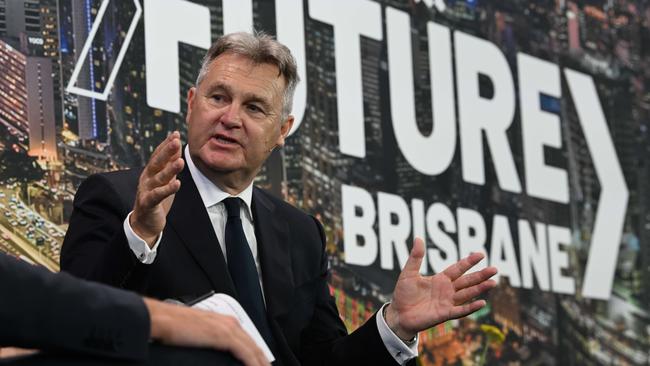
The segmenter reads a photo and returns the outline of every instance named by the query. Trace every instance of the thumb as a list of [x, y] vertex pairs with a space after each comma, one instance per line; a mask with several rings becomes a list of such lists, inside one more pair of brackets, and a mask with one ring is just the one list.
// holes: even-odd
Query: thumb
[[424, 247], [424, 243], [422, 239], [418, 237], [416, 237], [408, 259], [403, 269], [403, 272], [412, 271], [419, 272], [424, 255], [425, 252]]

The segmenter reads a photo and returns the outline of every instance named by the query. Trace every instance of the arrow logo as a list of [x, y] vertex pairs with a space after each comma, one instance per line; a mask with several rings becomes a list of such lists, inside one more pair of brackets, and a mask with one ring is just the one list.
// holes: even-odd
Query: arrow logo
[[618, 254], [619, 247], [629, 194], [626, 184], [597, 94], [592, 78], [588, 75], [568, 69], [564, 69], [565, 74], [583, 132], [595, 167], [596, 173], [601, 184], [601, 192], [583, 284], [582, 291], [583, 296], [590, 298], [605, 300], [610, 297]]

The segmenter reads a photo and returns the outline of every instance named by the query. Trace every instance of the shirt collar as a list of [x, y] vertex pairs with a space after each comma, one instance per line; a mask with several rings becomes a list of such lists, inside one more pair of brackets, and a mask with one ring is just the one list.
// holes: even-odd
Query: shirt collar
[[250, 220], [252, 221], [252, 212], [251, 208], [253, 187], [252, 181], [243, 191], [236, 195], [232, 195], [222, 190], [205, 176], [196, 166], [192, 160], [189, 151], [189, 145], [187, 145], [184, 150], [185, 160], [193, 180], [196, 186], [200, 196], [206, 208], [214, 205], [229, 197], [237, 197], [243, 200]]

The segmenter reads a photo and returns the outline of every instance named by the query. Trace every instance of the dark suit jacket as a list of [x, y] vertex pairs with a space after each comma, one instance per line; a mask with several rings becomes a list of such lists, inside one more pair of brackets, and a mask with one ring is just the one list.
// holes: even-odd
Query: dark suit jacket
[[[79, 188], [75, 198], [73, 211], [61, 254], [62, 269], [80, 277], [91, 279], [132, 290], [161, 299], [198, 296], [212, 290], [237, 297], [222, 253], [208, 215], [187, 166], [179, 175], [181, 187], [175, 198], [169, 214], [155, 262], [150, 265], [140, 263], [129, 248], [123, 229], [123, 221], [132, 209], [141, 169], [113, 172], [90, 176]], [[269, 323], [276, 342], [275, 355], [281, 365], [338, 365], [351, 364], [394, 365], [395, 361], [386, 350], [376, 328], [374, 317], [351, 335], [347, 335], [327, 285], [328, 266], [325, 251], [325, 236], [319, 221], [262, 190], [255, 188], [253, 193], [252, 208]]]
[[148, 312], [140, 297], [125, 291], [77, 279], [65, 273], [53, 274], [42, 268], [30, 265], [0, 252], [0, 346], [13, 346], [45, 350], [75, 352], [135, 360], [147, 358], [150, 324]]

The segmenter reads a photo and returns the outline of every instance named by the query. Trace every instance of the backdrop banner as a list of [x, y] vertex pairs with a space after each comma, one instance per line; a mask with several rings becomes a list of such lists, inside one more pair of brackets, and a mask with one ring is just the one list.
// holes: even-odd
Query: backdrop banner
[[420, 272], [432, 275], [471, 252], [485, 252], [486, 258], [478, 265], [499, 267], [499, 286], [486, 296], [489, 306], [466, 318], [447, 322], [420, 333], [420, 365], [542, 364], [547, 365], [649, 365], [650, 357], [650, 3], [628, 0], [345, 0], [39, 0], [0, 1], [0, 151], [0, 250], [57, 272], [61, 247], [77, 186], [90, 174], [144, 165], [154, 149], [171, 131], [179, 130], [185, 142], [186, 94], [195, 81], [204, 52], [223, 33], [258, 30], [276, 36], [296, 56], [300, 79], [292, 111], [296, 121], [284, 149], [274, 151], [255, 183], [316, 217], [325, 225], [331, 265], [331, 291], [349, 331], [357, 328], [391, 297], [392, 288], [416, 236], [426, 240], [426, 255]]

